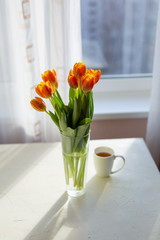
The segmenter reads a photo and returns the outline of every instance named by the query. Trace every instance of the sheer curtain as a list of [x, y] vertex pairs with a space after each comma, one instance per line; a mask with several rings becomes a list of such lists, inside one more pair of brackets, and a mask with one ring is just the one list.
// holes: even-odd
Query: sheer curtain
[[150, 110], [149, 114], [147, 130], [146, 141], [149, 149], [159, 169], [160, 169], [160, 7], [159, 9], [158, 20], [157, 27], [156, 42], [155, 51], [154, 64], [153, 73], [153, 77], [151, 95], [151, 99]]
[[59, 84], [59, 90], [63, 98], [67, 101], [67, 81], [66, 77], [70, 68], [74, 61], [79, 61], [81, 57], [80, 14], [80, 1], [68, 0], [65, 1], [61, 0], [14, 0], [0, 1], [0, 87], [1, 91], [0, 98], [0, 143], [28, 142], [41, 141], [51, 141], [59, 139], [59, 133], [51, 119], [43, 113], [36, 112], [30, 105], [30, 101], [36, 94], [34, 89], [36, 84], [41, 81], [41, 73], [48, 69], [54, 68], [57, 72]]

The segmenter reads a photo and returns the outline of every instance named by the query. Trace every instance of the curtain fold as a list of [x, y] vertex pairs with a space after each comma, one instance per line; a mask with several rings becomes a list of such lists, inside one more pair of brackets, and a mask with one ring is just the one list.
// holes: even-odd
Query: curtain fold
[[[58, 81], [59, 86], [58, 89], [63, 99], [66, 104], [68, 103], [68, 93], [69, 88], [67, 80], [68, 75], [71, 67], [73, 68], [74, 63], [82, 60], [81, 35], [81, 27], [80, 4], [80, 0], [52, 0], [49, 11], [50, 21], [50, 25], [48, 31], [50, 34], [50, 42], [49, 40], [50, 47], [50, 51], [48, 55], [50, 63], [50, 68], [54, 67], [57, 73]], [[59, 131], [52, 121], [46, 115], [45, 122], [45, 141], [60, 140], [60, 135]]]
[[[32, 142], [47, 141], [54, 141], [60, 138], [58, 130], [55, 125], [49, 117], [43, 113], [36, 112], [30, 105], [30, 100], [36, 96], [35, 89], [35, 85], [41, 81], [41, 74], [46, 70], [54, 68], [56, 70], [59, 84], [59, 91], [63, 99], [67, 100], [67, 76], [70, 66], [75, 60], [75, 56], [81, 56], [80, 15], [80, 1], [66, 0], [34, 0], [18, 0], [12, 1], [10, 0], [0, 1], [0, 87], [1, 91], [0, 98], [0, 143]], [[52, 108], [46, 100], [47, 107]], [[68, 25], [67, 17], [69, 17], [70, 24]], [[76, 29], [75, 33], [71, 32]]]
[[155, 52], [154, 60], [153, 75], [152, 85], [151, 92], [151, 97], [150, 110], [149, 114], [147, 127], [146, 142], [148, 147], [155, 162], [159, 169], [160, 169], [160, 8], [159, 8], [156, 37]]
[[0, 87], [1, 91], [0, 98], [0, 143], [5, 143], [38, 141], [42, 141], [41, 125], [42, 127], [41, 121], [37, 113], [31, 113], [29, 106], [29, 101], [33, 93], [33, 85], [38, 72], [36, 45], [34, 37], [33, 28], [32, 16], [30, 2], [28, 1], [11, 1], [7, 0], [5, 1], [0, 1], [0, 77]]

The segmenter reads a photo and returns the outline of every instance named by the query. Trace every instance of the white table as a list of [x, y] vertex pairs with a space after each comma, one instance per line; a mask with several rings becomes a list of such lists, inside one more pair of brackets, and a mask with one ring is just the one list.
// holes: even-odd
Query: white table
[[[65, 182], [61, 149], [61, 143], [44, 143], [24, 144], [0, 145], [0, 240], [50, 240], [54, 239], [83, 240], [89, 239], [96, 240], [160, 240], [160, 175], [142, 139], [116, 139], [114, 140], [102, 140], [90, 141], [90, 146], [86, 194], [76, 199], [68, 197], [65, 191]], [[126, 164], [123, 170], [108, 178], [101, 179], [96, 176], [93, 163], [93, 151], [95, 147], [101, 145], [107, 145], [115, 149], [115, 153], [124, 155], [126, 159]]]

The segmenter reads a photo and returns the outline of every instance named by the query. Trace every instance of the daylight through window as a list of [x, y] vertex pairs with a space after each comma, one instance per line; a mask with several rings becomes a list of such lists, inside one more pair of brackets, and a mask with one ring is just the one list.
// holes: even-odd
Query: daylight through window
[[157, 17], [158, 11], [158, 0], [91, 0], [81, 0], [81, 13], [82, 35], [82, 40], [83, 60], [89, 68], [101, 69], [103, 75], [138, 74], [145, 74], [152, 73], [155, 41]]

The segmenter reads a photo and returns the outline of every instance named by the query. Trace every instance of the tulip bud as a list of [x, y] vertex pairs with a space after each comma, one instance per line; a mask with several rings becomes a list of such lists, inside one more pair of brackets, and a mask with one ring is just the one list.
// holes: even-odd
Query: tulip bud
[[76, 77], [74, 76], [73, 71], [74, 70], [70, 70], [70, 72], [68, 78], [68, 82], [70, 87], [76, 89], [78, 86], [78, 81]]
[[47, 82], [43, 83], [45, 82], [41, 82], [40, 85], [39, 83], [35, 89], [38, 95], [44, 98], [49, 98], [53, 95], [52, 94], [55, 90], [52, 86], [50, 82], [48, 80]]
[[87, 74], [81, 78], [81, 88], [84, 92], [88, 92], [91, 91], [94, 85], [94, 83], [95, 79], [93, 74], [88, 74], [90, 73]]
[[101, 70], [96, 70], [94, 74], [95, 78], [95, 84], [99, 81], [101, 74]]
[[30, 102], [31, 106], [36, 110], [42, 112], [46, 111], [46, 105], [44, 101], [40, 98], [39, 97], [35, 97], [35, 99], [32, 99]]
[[49, 81], [53, 87], [58, 88], [58, 84], [56, 72], [53, 68], [52, 70], [45, 71], [43, 75], [42, 73], [41, 76], [44, 82], [45, 82]]
[[75, 63], [75, 64], [73, 68], [73, 72], [74, 76], [78, 79], [85, 75], [86, 71], [86, 65], [82, 62], [78, 63]]
[[87, 69], [86, 74], [93, 74], [95, 78], [94, 84], [95, 84], [99, 81], [101, 74], [101, 70], [99, 70]]

